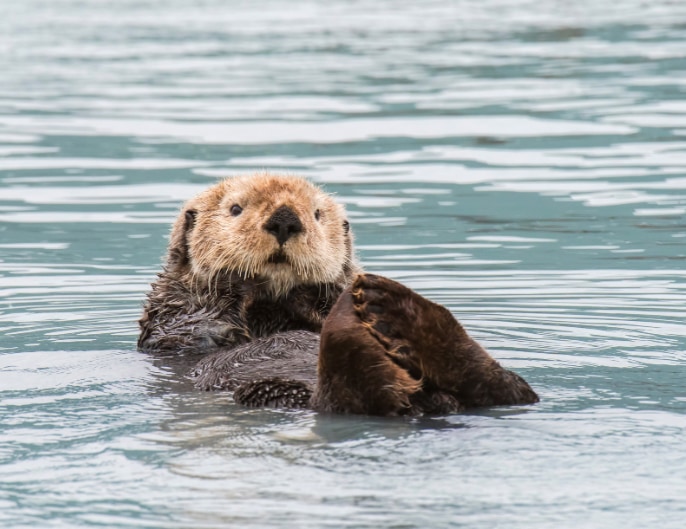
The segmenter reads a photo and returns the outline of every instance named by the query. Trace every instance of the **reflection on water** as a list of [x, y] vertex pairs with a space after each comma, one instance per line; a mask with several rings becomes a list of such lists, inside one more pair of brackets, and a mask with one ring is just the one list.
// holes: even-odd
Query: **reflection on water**
[[[686, 69], [685, 6], [677, 2], [535, 3], [528, 0], [445, 3], [367, 2], [331, 6], [316, 2], [229, 5], [215, 0], [97, 3], [28, 1], [5, 4], [0, 29], [0, 425], [0, 523], [5, 527], [496, 527], [682, 527], [684, 482], [686, 315], [684, 268], [686, 228]], [[196, 392], [179, 372], [134, 351], [142, 298], [160, 265], [169, 226], [181, 202], [220, 177], [260, 169], [301, 173], [324, 186], [347, 206], [365, 268], [398, 279], [448, 307], [501, 362], [521, 372], [543, 396], [540, 405], [417, 420], [392, 420], [238, 408], [226, 395]]]

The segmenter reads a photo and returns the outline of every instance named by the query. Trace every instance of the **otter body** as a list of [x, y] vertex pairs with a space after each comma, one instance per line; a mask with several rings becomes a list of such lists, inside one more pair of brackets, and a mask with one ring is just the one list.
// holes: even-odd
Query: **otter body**
[[394, 415], [458, 412], [468, 407], [536, 402], [539, 398], [521, 377], [504, 369], [470, 338], [449, 311], [388, 278], [362, 274], [355, 260], [350, 229], [343, 207], [305, 179], [264, 173], [224, 180], [187, 202], [173, 226], [165, 266], [149, 292], [140, 323], [139, 349], [157, 355], [185, 355], [196, 366], [191, 370], [198, 388], [231, 390], [237, 403], [254, 406], [305, 407], [331, 412]]

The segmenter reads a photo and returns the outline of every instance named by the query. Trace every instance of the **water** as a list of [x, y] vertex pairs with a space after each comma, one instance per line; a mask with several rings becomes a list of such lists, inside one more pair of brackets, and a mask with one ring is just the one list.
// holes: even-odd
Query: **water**
[[[686, 175], [686, 4], [675, 2], [545, 2], [490, 0], [479, 2], [354, 2], [331, 6], [323, 2], [95, 2], [28, 0], [2, 3], [0, 22], [0, 475], [0, 523], [3, 527], [214, 528], [334, 527], [681, 528], [686, 510], [685, 288]], [[160, 265], [168, 229], [180, 203], [221, 176], [257, 169], [300, 173], [323, 185], [347, 205], [364, 267], [402, 281], [449, 308], [493, 355], [525, 376], [543, 398], [539, 405], [420, 420], [392, 420], [238, 408], [225, 395], [197, 392], [162, 365], [134, 350], [143, 296]]]

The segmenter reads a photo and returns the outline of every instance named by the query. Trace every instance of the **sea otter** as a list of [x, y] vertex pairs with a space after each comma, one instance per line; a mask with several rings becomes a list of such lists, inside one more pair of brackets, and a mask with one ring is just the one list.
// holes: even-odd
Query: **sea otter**
[[503, 368], [471, 339], [449, 311], [390, 279], [363, 273], [354, 256], [352, 235], [344, 208], [316, 186], [299, 177], [262, 173], [225, 179], [187, 202], [173, 226], [165, 266], [149, 292], [140, 323], [139, 349], [158, 355], [182, 355], [196, 364], [191, 371], [199, 389], [229, 389], [238, 403], [253, 406], [304, 407], [322, 411], [383, 415], [411, 415], [454, 412], [476, 406], [535, 403], [539, 398], [521, 377]]

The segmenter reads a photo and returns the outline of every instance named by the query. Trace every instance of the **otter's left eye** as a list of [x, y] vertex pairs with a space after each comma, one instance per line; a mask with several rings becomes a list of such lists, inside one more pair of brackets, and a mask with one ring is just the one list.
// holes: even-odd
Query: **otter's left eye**
[[235, 204], [230, 208], [230, 212], [232, 216], [237, 216], [241, 214], [243, 210], [243, 208], [237, 204]]
[[316, 220], [319, 221], [321, 216], [321, 213], [319, 209], [317, 209], [314, 214]]

